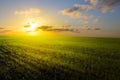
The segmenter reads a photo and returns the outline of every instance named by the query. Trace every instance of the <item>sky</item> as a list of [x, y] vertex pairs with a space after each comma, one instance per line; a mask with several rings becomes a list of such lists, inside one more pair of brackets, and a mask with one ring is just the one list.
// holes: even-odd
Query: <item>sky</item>
[[106, 37], [120, 37], [120, 0], [0, 0], [0, 35], [14, 35], [19, 34], [24, 35], [36, 33], [34, 34], [41, 34], [46, 32], [49, 34], [51, 33], [56, 34], [58, 33], [62, 35], [84, 36]]

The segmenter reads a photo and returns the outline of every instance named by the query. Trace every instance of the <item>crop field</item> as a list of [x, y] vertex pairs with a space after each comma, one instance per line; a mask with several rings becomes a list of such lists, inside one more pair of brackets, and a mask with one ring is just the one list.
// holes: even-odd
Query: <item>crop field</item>
[[120, 80], [120, 38], [100, 38], [80, 37], [63, 37], [54, 36], [50, 37], [46, 36], [32, 37], [13, 37], [1, 36], [0, 39], [0, 80]]

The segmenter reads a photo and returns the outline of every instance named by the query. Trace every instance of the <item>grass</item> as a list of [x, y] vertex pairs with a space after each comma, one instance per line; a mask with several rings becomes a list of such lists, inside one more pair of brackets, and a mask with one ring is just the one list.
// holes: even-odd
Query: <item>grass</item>
[[50, 37], [47, 36], [43, 37], [11, 37], [1, 36], [0, 39], [0, 79], [3, 80], [120, 80], [120, 39], [118, 38], [100, 38], [80, 37], [58, 37], [54, 36]]

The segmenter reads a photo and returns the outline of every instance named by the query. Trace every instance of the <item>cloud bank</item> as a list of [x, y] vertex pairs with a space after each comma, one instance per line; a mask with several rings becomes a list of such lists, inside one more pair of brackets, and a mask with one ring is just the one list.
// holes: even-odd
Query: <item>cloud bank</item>
[[[64, 25], [66, 26], [37, 26], [35, 30], [35, 32], [38, 31], [42, 30], [43, 31], [48, 31], [61, 32], [67, 32], [65, 31], [69, 32], [80, 33], [81, 30], [101, 30], [101, 29], [96, 27], [84, 26], [80, 28], [81, 27], [76, 27], [68, 25]], [[30, 26], [28, 25], [26, 26], [25, 24], [24, 28], [30, 28]], [[32, 31], [28, 31], [26, 32], [30, 32]]]

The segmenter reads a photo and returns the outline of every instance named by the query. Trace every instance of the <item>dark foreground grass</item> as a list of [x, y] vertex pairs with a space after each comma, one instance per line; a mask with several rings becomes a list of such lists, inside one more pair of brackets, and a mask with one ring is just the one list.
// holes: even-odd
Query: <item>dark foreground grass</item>
[[108, 38], [97, 38], [77, 37], [47, 37], [49, 36], [43, 37], [2, 37], [1, 35], [0, 40], [0, 80], [120, 80], [120, 39]]

